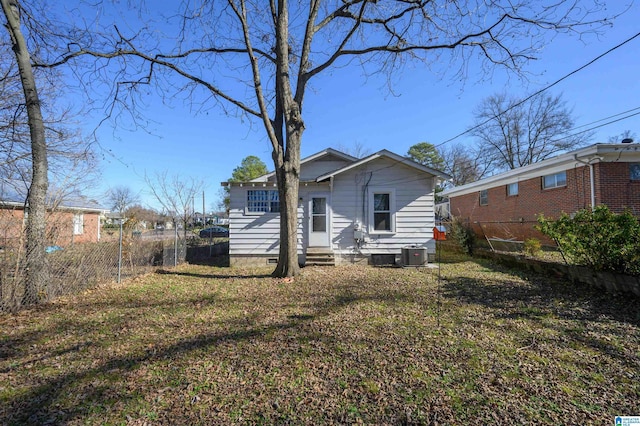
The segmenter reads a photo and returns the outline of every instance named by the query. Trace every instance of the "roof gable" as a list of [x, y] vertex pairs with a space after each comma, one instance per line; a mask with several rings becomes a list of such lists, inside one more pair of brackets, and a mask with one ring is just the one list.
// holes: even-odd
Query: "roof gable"
[[[306, 157], [300, 161], [301, 173], [301, 180], [306, 180], [304, 174], [304, 169], [310, 169], [315, 168], [311, 165], [314, 163], [326, 163], [325, 167], [319, 166], [314, 169], [325, 169], [318, 173], [324, 173], [332, 168], [328, 163], [351, 163], [357, 161], [358, 159], [352, 156], [337, 150], [330, 148], [324, 150], [307, 157]], [[249, 182], [264, 182], [272, 180], [275, 176], [275, 170], [265, 175], [255, 178]], [[317, 175], [316, 176], [312, 176], [307, 180], [314, 180]]]
[[397, 162], [414, 169], [440, 178], [444, 180], [448, 180], [452, 177], [445, 173], [423, 165], [412, 160], [410, 158], [404, 157], [387, 150], [382, 150], [369, 156], [354, 162], [344, 167], [322, 175], [317, 177], [316, 181], [322, 181], [337, 175], [361, 166], [379, 158], [386, 158]]

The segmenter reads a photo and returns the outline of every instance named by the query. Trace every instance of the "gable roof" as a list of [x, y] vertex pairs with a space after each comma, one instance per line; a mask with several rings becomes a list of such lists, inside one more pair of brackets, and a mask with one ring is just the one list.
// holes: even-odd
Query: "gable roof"
[[[350, 162], [354, 162], [358, 160], [357, 158], [332, 148], [328, 148], [319, 152], [300, 160], [300, 166], [306, 163], [309, 163], [323, 158], [330, 157], [334, 157], [341, 160]], [[275, 170], [269, 173], [254, 179], [249, 182], [262, 182], [267, 180], [275, 175]]]
[[317, 177], [315, 181], [319, 182], [325, 180], [370, 162], [379, 158], [387, 158], [419, 171], [431, 174], [444, 180], [448, 180], [452, 178], [450, 175], [432, 168], [425, 166], [410, 159], [399, 155], [387, 150], [382, 150], [369, 156], [354, 162], [344, 167]]
[[640, 161], [640, 144], [634, 143], [619, 143], [615, 144], [595, 144], [534, 163], [501, 173], [467, 184], [447, 189], [440, 194], [444, 196], [459, 196], [498, 186], [504, 184], [515, 183], [519, 181], [556, 173], [578, 166], [583, 166], [599, 162]]
[[[348, 164], [340, 168], [313, 178], [313, 181], [320, 182], [373, 161], [380, 158], [385, 158], [414, 169], [424, 173], [430, 174], [443, 180], [451, 180], [451, 176], [441, 171], [428, 167], [416, 162], [409, 158], [401, 156], [385, 149], [377, 152], [362, 159], [358, 159], [352, 156], [331, 148], [329, 148], [300, 160], [302, 165], [323, 159], [329, 159], [332, 157], [339, 160], [346, 161]], [[249, 181], [251, 183], [265, 183], [270, 178], [275, 175], [275, 171]], [[229, 186], [232, 182], [222, 182], [222, 186]], [[239, 184], [243, 182], [233, 182]]]

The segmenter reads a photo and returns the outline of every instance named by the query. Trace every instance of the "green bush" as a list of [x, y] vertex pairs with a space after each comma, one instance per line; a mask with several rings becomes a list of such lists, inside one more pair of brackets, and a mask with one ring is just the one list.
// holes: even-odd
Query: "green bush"
[[606, 206], [598, 206], [593, 210], [587, 209], [577, 212], [573, 218], [564, 214], [557, 220], [550, 220], [540, 216], [538, 220], [539, 224], [537, 228], [546, 235], [554, 239], [565, 256], [574, 263], [590, 267], [597, 271], [609, 271], [634, 275], [640, 275], [640, 223], [637, 218], [627, 211], [621, 214], [612, 213]]
[[469, 224], [461, 219], [456, 217], [455, 216], [452, 220], [449, 233], [452, 239], [461, 249], [465, 253], [472, 256], [475, 244], [475, 233]]
[[524, 253], [529, 256], [534, 257], [538, 255], [540, 253], [541, 249], [541, 243], [538, 239], [534, 238], [529, 238], [524, 241], [523, 248]]

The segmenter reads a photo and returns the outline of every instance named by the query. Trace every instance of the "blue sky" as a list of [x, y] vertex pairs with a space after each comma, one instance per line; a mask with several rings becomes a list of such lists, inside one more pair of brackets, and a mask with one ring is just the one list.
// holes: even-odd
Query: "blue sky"
[[[571, 72], [640, 31], [637, 19], [640, 14], [640, 5], [636, 4], [600, 37], [589, 37], [584, 41], [560, 35], [541, 52], [540, 59], [526, 67], [531, 74], [526, 82], [497, 72], [492, 78], [479, 81], [479, 71], [471, 67], [465, 80], [453, 81], [450, 75], [438, 76], [413, 64], [396, 76], [391, 94], [382, 78], [363, 78], [359, 68], [347, 67], [336, 70], [313, 81], [307, 92], [303, 114], [306, 126], [302, 144], [302, 157], [307, 156], [328, 147], [353, 147], [357, 142], [372, 153], [384, 148], [404, 156], [411, 145], [424, 141], [438, 145], [467, 129], [473, 123], [473, 110], [483, 98], [504, 90], [518, 96], [526, 96]], [[101, 162], [101, 177], [99, 186], [90, 192], [97, 197], [107, 189], [119, 185], [127, 186], [140, 194], [143, 204], [156, 207], [144, 181], [144, 175], [162, 171], [206, 180], [205, 207], [209, 212], [219, 197], [220, 182], [227, 180], [236, 166], [248, 155], [257, 155], [272, 169], [270, 145], [259, 122], [252, 123], [224, 115], [221, 111], [213, 109], [204, 114], [194, 113], [180, 101], [170, 108], [157, 100], [151, 99], [144, 113], [153, 120], [146, 130], [130, 131], [104, 125], [99, 131]], [[578, 127], [640, 106], [640, 36], [552, 88], [548, 93], [561, 94], [573, 111]], [[606, 142], [609, 137], [630, 129], [640, 137], [640, 115], [597, 129], [592, 142]], [[473, 140], [466, 135], [451, 143], [471, 144]], [[195, 201], [197, 211], [202, 209], [202, 199]], [[94, 121], [87, 120], [87, 130], [91, 130]]]

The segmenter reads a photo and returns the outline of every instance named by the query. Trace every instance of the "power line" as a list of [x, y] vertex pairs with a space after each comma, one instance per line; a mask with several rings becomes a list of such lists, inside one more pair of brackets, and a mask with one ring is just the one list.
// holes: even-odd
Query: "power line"
[[[600, 122], [615, 117], [635, 111], [640, 109], [640, 106], [633, 108], [613, 115], [593, 121], [593, 122], [588, 123], [578, 126], [575, 127], [571, 130], [574, 130]], [[633, 114], [629, 116], [630, 117], [637, 114]], [[629, 117], [624, 117], [624, 118], [628, 118]], [[620, 120], [616, 120], [614, 121], [618, 121]], [[609, 123], [605, 123], [605, 125], [607, 124]]]
[[640, 36], [640, 31], [638, 33], [606, 51], [580, 67], [574, 70], [552, 83], [535, 92], [519, 102], [502, 111], [481, 123], [474, 126], [434, 146], [437, 148], [479, 128], [509, 111], [521, 105], [536, 96], [547, 90], [580, 71], [594, 63], [605, 56]]
[[[561, 141], [561, 140], [569, 138], [584, 133], [591, 131], [604, 126], [630, 118], [637, 115], [640, 115], [640, 111], [635, 113], [634, 113], [627, 116], [616, 119], [587, 129], [556, 139], [553, 140], [553, 142]], [[601, 121], [603, 120], [599, 120], [597, 121]], [[619, 115], [621, 114], [616, 114]]]

